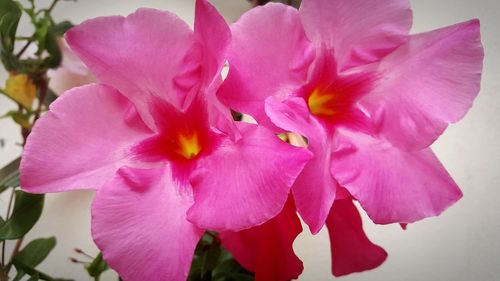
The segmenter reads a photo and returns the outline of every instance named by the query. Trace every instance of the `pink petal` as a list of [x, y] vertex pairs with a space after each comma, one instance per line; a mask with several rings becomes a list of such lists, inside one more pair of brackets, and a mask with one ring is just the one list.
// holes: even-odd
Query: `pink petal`
[[332, 260], [332, 272], [336, 277], [348, 274], [373, 269], [381, 265], [387, 259], [387, 254], [384, 249], [370, 241], [364, 232], [362, 226], [362, 221], [358, 211], [350, 198], [342, 200], [336, 200], [332, 207], [326, 223], [330, 237]]
[[190, 191], [174, 185], [167, 170], [162, 168], [146, 170], [127, 168], [121, 168], [113, 179], [97, 192], [92, 208], [92, 234], [96, 243], [103, 253], [105, 261], [125, 280], [130, 281], [155, 280], [172, 280], [185, 281], [187, 277], [196, 245], [203, 232], [186, 220], [186, 211], [192, 203], [192, 195]]
[[208, 87], [213, 82], [215, 78], [219, 76], [226, 59], [226, 52], [229, 46], [231, 39], [231, 33], [229, 27], [222, 16], [218, 12], [207, 0], [196, 0], [195, 20], [194, 31], [195, 35], [203, 46], [203, 79]]
[[266, 112], [272, 121], [279, 127], [285, 130], [296, 132], [306, 137], [308, 141], [308, 148], [315, 156], [308, 162], [292, 187], [292, 191], [294, 196], [297, 209], [304, 221], [309, 226], [312, 233], [315, 234], [320, 231], [324, 224], [334, 200], [336, 191], [338, 184], [332, 176], [330, 171], [331, 153], [332, 148], [331, 135], [315, 118], [309, 115], [307, 106], [302, 98], [291, 98], [283, 102], [279, 102], [274, 98], [270, 98], [266, 100]]
[[282, 141], [276, 136], [265, 128], [249, 124], [240, 123], [242, 138], [236, 143], [226, 140], [208, 157], [200, 160], [199, 168], [191, 181], [193, 187], [195, 204], [188, 210], [188, 219], [200, 227], [222, 231], [237, 231], [262, 224], [277, 215], [282, 209], [287, 199], [291, 187], [300, 172], [311, 156], [306, 149], [294, 147]]
[[248, 270], [254, 272], [256, 281], [270, 281], [268, 280], [284, 281], [297, 278], [303, 270], [302, 262], [295, 254], [293, 250], [293, 243], [295, 239], [302, 231], [301, 223], [296, 214], [293, 200], [290, 197], [284, 208], [279, 215], [262, 225], [239, 232], [224, 232], [220, 234], [223, 246], [230, 251], [237, 261]]
[[412, 14], [408, 0], [374, 0], [370, 1], [362, 0], [303, 0], [300, 9], [299, 13], [308, 37], [318, 46], [324, 45], [328, 48], [333, 50], [340, 70], [376, 61], [383, 57], [405, 42], [412, 22]]
[[239, 21], [232, 26], [233, 40], [228, 56], [230, 67], [229, 73], [218, 94], [223, 103], [240, 112], [249, 114], [261, 124], [273, 127], [265, 115], [263, 102], [267, 97], [277, 95], [281, 97], [287, 96], [305, 82], [309, 65], [314, 57], [314, 51], [306, 38], [297, 12], [294, 8], [279, 4], [270, 4], [250, 10], [243, 15]]
[[483, 54], [480, 38], [479, 21], [473, 20], [468, 22], [413, 36], [408, 43], [402, 46], [382, 61], [378, 67], [379, 75], [383, 77], [375, 87], [374, 92], [363, 104], [378, 120], [383, 134], [393, 143], [406, 149], [420, 149], [429, 146], [442, 133], [449, 123], [456, 122], [462, 118], [471, 106], [480, 88]]
[[403, 151], [382, 140], [377, 140], [361, 135], [339, 135], [338, 150], [333, 153], [332, 173], [339, 183], [347, 189], [360, 203], [370, 217], [375, 223], [384, 224], [397, 222], [402, 223], [411, 223], [427, 217], [438, 215], [463, 196], [456, 184], [430, 149], [426, 149], [418, 151]]
[[108, 86], [94, 84], [70, 90], [51, 105], [50, 110], [38, 121], [29, 137], [21, 162], [21, 186], [26, 191], [34, 193], [53, 192], [86, 188], [96, 189], [101, 187], [115, 172], [120, 167], [131, 162], [130, 148], [138, 141], [151, 135], [150, 131], [141, 120], [132, 104], [124, 97], [114, 89]]
[[89, 20], [67, 31], [66, 38], [70, 46], [80, 57], [101, 82], [114, 86], [134, 103], [142, 117], [150, 128], [154, 128], [154, 123], [148, 111], [148, 104], [152, 96], [157, 96], [168, 99], [172, 103], [181, 104], [185, 96], [199, 79], [199, 62], [197, 49], [193, 47], [194, 39], [193, 33], [187, 24], [173, 14], [152, 9], [140, 9], [126, 18], [121, 16], [103, 17]]

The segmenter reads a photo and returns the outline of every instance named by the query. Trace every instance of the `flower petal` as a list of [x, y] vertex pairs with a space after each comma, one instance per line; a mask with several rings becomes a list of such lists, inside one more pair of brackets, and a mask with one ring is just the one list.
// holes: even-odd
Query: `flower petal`
[[21, 185], [24, 191], [35, 193], [53, 192], [84, 188], [99, 189], [121, 166], [131, 163], [131, 156], [129, 150], [136, 142], [152, 134], [141, 120], [132, 104], [112, 87], [94, 84], [73, 89], [69, 91], [52, 104], [49, 112], [44, 115], [36, 124], [28, 139], [22, 159], [20, 171], [21, 175]]
[[408, 43], [402, 46], [382, 61], [378, 67], [379, 74], [383, 77], [375, 87], [374, 92], [361, 103], [379, 120], [375, 121], [380, 124], [382, 133], [393, 143], [405, 149], [421, 149], [431, 145], [450, 123], [456, 122], [462, 118], [471, 106], [480, 89], [483, 54], [480, 38], [479, 21], [474, 20], [467, 22], [413, 36]]
[[301, 223], [296, 213], [292, 198], [289, 198], [285, 206], [279, 215], [265, 223], [259, 226], [238, 232], [224, 232], [220, 234], [223, 246], [230, 251], [237, 261], [250, 271], [254, 272], [256, 281], [280, 280], [284, 281], [297, 278], [303, 270], [303, 266], [302, 262], [295, 254], [293, 250], [293, 243], [296, 238], [302, 231]]
[[387, 254], [384, 249], [370, 241], [363, 230], [361, 216], [350, 198], [341, 200], [336, 200], [333, 205], [326, 223], [330, 237], [332, 260], [332, 273], [337, 277], [348, 274], [373, 269], [381, 265], [387, 259]]
[[244, 14], [239, 21], [232, 26], [233, 40], [228, 55], [228, 59], [230, 66], [229, 73], [218, 94], [222, 101], [234, 110], [249, 114], [261, 124], [273, 127], [265, 115], [263, 102], [267, 97], [277, 95], [283, 97], [287, 96], [304, 83], [307, 77], [308, 68], [314, 57], [314, 50], [306, 38], [297, 12], [294, 8], [280, 4], [269, 4], [264, 6], [257, 7]]
[[427, 217], [438, 215], [463, 196], [460, 190], [430, 149], [426, 149], [419, 151], [403, 151], [384, 141], [376, 140], [366, 136], [350, 134], [337, 134], [339, 148], [333, 153], [332, 173], [339, 183], [343, 186], [358, 200], [369, 216], [376, 223], [382, 224], [395, 223], [411, 223]]
[[203, 46], [203, 62], [202, 64], [204, 68], [203, 74], [203, 80], [208, 87], [213, 82], [215, 78], [219, 76], [226, 59], [226, 52], [231, 40], [231, 33], [229, 27], [222, 16], [218, 12], [207, 0], [196, 0], [195, 20], [194, 31], [195, 35], [202, 44]]
[[188, 210], [188, 219], [200, 227], [222, 231], [238, 231], [264, 223], [278, 214], [282, 209], [286, 201], [291, 187], [300, 172], [311, 156], [306, 149], [294, 147], [281, 141], [276, 135], [262, 127], [250, 124], [238, 123], [243, 138], [235, 143], [227, 140], [209, 156], [203, 159], [191, 180], [193, 187], [195, 204]]
[[154, 122], [149, 114], [148, 106], [151, 96], [166, 98], [174, 104], [182, 104], [185, 94], [189, 92], [196, 80], [190, 76], [199, 77], [199, 62], [190, 57], [199, 56], [193, 48], [194, 38], [193, 33], [189, 26], [174, 14], [151, 9], [140, 9], [126, 18], [121, 16], [103, 17], [89, 20], [73, 28], [66, 33], [66, 38], [70, 46], [101, 82], [114, 86], [134, 103], [142, 117], [150, 128], [154, 128]]
[[307, 138], [308, 142], [308, 148], [315, 156], [308, 162], [294, 184], [292, 190], [298, 211], [306, 224], [310, 227], [310, 231], [314, 234], [318, 233], [323, 226], [333, 203], [338, 185], [332, 176], [330, 171], [331, 153], [332, 148], [331, 135], [314, 117], [310, 116], [305, 101], [301, 98], [290, 98], [283, 102], [271, 97], [266, 100], [266, 112], [272, 121], [279, 127], [285, 130], [299, 133]]
[[362, 0], [303, 0], [300, 9], [299, 13], [308, 37], [318, 46], [326, 45], [327, 48], [333, 49], [340, 71], [355, 66], [377, 61], [405, 42], [412, 23], [412, 14], [408, 0], [374, 0], [370, 1]]
[[92, 235], [97, 245], [103, 253], [104, 258], [113, 269], [125, 280], [135, 281], [146, 280], [173, 280], [184, 281], [187, 277], [196, 245], [201, 236], [204, 232], [186, 220], [186, 211], [192, 203], [192, 195], [190, 190], [180, 186], [175, 186], [167, 168], [146, 169], [121, 168], [113, 179], [97, 192], [92, 208]]

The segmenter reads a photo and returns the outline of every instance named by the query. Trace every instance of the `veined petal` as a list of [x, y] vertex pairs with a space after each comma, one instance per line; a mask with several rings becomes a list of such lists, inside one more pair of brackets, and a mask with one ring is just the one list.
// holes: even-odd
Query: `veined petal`
[[194, 32], [197, 38], [202, 45], [203, 55], [203, 79], [206, 88], [207, 87], [212, 84], [217, 77], [219, 77], [226, 58], [226, 52], [231, 41], [231, 32], [227, 24], [224, 19], [213, 6], [206, 0], [196, 0]]
[[356, 272], [360, 272], [378, 267], [386, 260], [387, 254], [384, 249], [370, 241], [363, 230], [361, 216], [350, 198], [349, 199], [336, 200], [333, 205], [330, 213], [326, 222], [330, 239], [332, 259], [332, 272], [336, 277], [341, 276]]
[[161, 168], [145, 170], [128, 168], [121, 168], [116, 176], [97, 192], [92, 208], [92, 234], [96, 243], [103, 253], [105, 261], [126, 281], [159, 280], [171, 280], [186, 281], [196, 245], [203, 232], [186, 220], [186, 211], [192, 203], [192, 196], [190, 190], [174, 185], [171, 179], [167, 169]]
[[153, 96], [164, 98], [175, 104], [181, 105], [186, 95], [199, 79], [199, 60], [191, 58], [199, 56], [197, 48], [193, 47], [194, 39], [193, 33], [189, 26], [174, 14], [152, 9], [140, 9], [126, 18], [121, 16], [102, 17], [86, 21], [66, 32], [66, 38], [70, 46], [90, 69], [100, 82], [113, 86], [130, 99], [136, 106], [141, 116], [150, 128], [154, 128], [154, 122], [148, 111], [148, 104]]
[[369, 1], [363, 0], [303, 0], [299, 11], [307, 36], [318, 46], [325, 45], [333, 50], [340, 71], [355, 66], [377, 61], [395, 49], [406, 41], [412, 22], [412, 14], [409, 2], [405, 0], [373, 0]]
[[289, 95], [306, 81], [308, 68], [314, 57], [314, 50], [305, 35], [296, 9], [282, 4], [267, 4], [267, 5], [255, 8], [244, 14], [239, 21], [232, 26], [233, 40], [228, 56], [229, 66], [229, 73], [220, 90], [218, 95], [225, 104], [238, 111], [249, 114], [261, 124], [274, 127], [265, 115], [263, 101], [270, 96], [276, 96], [285, 97]]
[[404, 151], [383, 140], [378, 140], [358, 134], [342, 134], [337, 134], [338, 146], [332, 157], [336, 160], [332, 164], [332, 173], [339, 183], [347, 189], [360, 203], [363, 208], [374, 222], [380, 224], [397, 223], [411, 223], [427, 217], [438, 215], [463, 196], [460, 190], [430, 149], [426, 149], [418, 151]]
[[21, 185], [24, 191], [34, 193], [55, 192], [76, 189], [99, 189], [122, 165], [132, 165], [131, 160], [130, 149], [136, 142], [153, 134], [142, 121], [132, 103], [111, 87], [95, 84], [72, 89], [54, 102], [50, 107], [50, 111], [38, 120], [28, 139], [22, 159], [20, 170], [21, 174]]
[[212, 154], [201, 161], [196, 172], [191, 179], [193, 187], [195, 204], [188, 210], [188, 219], [200, 227], [222, 231], [238, 231], [262, 224], [277, 215], [282, 209], [287, 199], [291, 187], [300, 171], [311, 157], [310, 152], [305, 149], [294, 147], [282, 141], [270, 131], [262, 127], [250, 124], [240, 123], [239, 125], [242, 137], [236, 144], [229, 140], [222, 143]]
[[272, 121], [279, 127], [285, 130], [299, 133], [307, 138], [308, 142], [307, 149], [314, 154], [313, 158], [307, 163], [303, 170], [297, 178], [292, 188], [296, 206], [299, 213], [314, 235], [318, 233], [323, 226], [333, 203], [338, 185], [332, 176], [330, 170], [332, 143], [332, 138], [327, 129], [314, 118], [310, 116], [305, 101], [301, 98], [291, 98], [283, 102], [279, 102], [276, 98], [270, 98], [266, 100], [266, 112]]
[[291, 196], [279, 215], [265, 223], [259, 226], [238, 232], [224, 232], [220, 234], [222, 245], [230, 251], [237, 261], [250, 271], [255, 272], [255, 281], [285, 281], [298, 278], [303, 270], [303, 266], [302, 262], [295, 254], [293, 250], [293, 243], [296, 238], [302, 231], [301, 224], [296, 212]]
[[385, 58], [377, 68], [381, 78], [371, 94], [366, 96], [362, 103], [372, 115], [376, 118], [382, 132], [392, 143], [405, 149], [414, 150], [425, 148], [434, 142], [438, 136], [442, 133], [449, 123], [457, 122], [464, 116], [471, 106], [480, 89], [480, 85], [483, 56], [483, 50], [480, 39], [479, 20], [466, 22], [437, 30], [412, 36], [410, 41]]

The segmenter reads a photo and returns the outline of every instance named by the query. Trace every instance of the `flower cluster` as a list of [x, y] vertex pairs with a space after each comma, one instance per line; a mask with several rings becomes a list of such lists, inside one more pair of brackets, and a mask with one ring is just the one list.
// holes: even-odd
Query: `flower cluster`
[[[338, 276], [374, 268], [386, 260], [386, 252], [367, 238], [363, 231], [360, 216], [352, 201], [357, 200], [375, 224], [412, 223], [427, 217], [438, 215], [461, 197], [461, 192], [429, 147], [450, 123], [460, 120], [471, 106], [479, 90], [483, 56], [478, 21], [474, 20], [422, 34], [409, 35], [412, 19], [409, 3], [404, 0], [303, 0], [299, 10], [282, 4], [270, 4], [250, 10], [230, 28], [214, 8], [205, 0], [197, 0], [194, 31], [174, 14], [150, 9], [140, 9], [127, 17], [103, 17], [84, 22], [65, 33], [67, 43], [100, 82], [68, 90], [36, 124], [27, 142], [21, 165], [21, 186], [26, 192], [41, 193], [85, 189], [97, 189], [92, 208], [92, 234], [106, 261], [126, 280], [186, 280], [196, 244], [205, 230], [218, 231], [223, 244], [243, 266], [254, 272], [257, 280], [288, 280], [299, 276], [304, 267], [292, 250], [293, 241], [302, 230], [297, 212], [314, 235], [326, 225], [330, 233], [333, 275]], [[293, 132], [305, 140], [306, 147], [296, 147], [279, 139], [277, 134]], [[230, 109], [251, 115], [259, 125], [232, 121]], [[227, 78], [222, 80], [221, 71], [226, 61], [230, 64]]]

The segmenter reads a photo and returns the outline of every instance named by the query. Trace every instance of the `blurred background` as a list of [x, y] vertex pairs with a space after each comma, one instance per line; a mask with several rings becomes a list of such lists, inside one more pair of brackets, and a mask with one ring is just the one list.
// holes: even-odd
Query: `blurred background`
[[[411, 225], [404, 232], [398, 225], [376, 226], [363, 214], [365, 230], [372, 241], [384, 247], [389, 254], [387, 261], [380, 267], [372, 271], [354, 274], [340, 278], [346, 281], [363, 280], [377, 281], [424, 280], [454, 281], [469, 280], [493, 281], [500, 280], [500, 164], [500, 28], [500, 0], [413, 0], [411, 2], [414, 13], [413, 33], [426, 31], [474, 18], [481, 19], [482, 42], [485, 48], [485, 59], [481, 92], [469, 114], [458, 124], [451, 126], [433, 146], [436, 153], [464, 193], [464, 198], [438, 218], [433, 218]], [[79, 280], [90, 280], [81, 265], [70, 262], [69, 257], [75, 256], [74, 247], [80, 248], [93, 255], [98, 252], [90, 236], [90, 205], [94, 193], [78, 191], [69, 193], [48, 195], [42, 217], [26, 239], [56, 235], [58, 242], [56, 248], [42, 265], [40, 269], [52, 275]], [[107, 15], [126, 15], [141, 7], [150, 7], [172, 11], [192, 25], [194, 18], [194, 0], [81, 0], [77, 2], [63, 0], [53, 11], [54, 19], [61, 20], [67, 19], [76, 24], [86, 19]], [[305, 230], [297, 239], [294, 246], [298, 256], [303, 260], [305, 269], [299, 280], [329, 280], [334, 278], [330, 272], [330, 257], [328, 236], [325, 229], [314, 237]], [[22, 138], [17, 125], [9, 119], [0, 119], [0, 168], [20, 156]], [[240, 17], [252, 4], [245, 0], [211, 0], [230, 24]], [[16, 107], [14, 103], [0, 95], [0, 115]], [[20, 34], [31, 34], [27, 21], [20, 23]], [[8, 199], [4, 195], [0, 200], [0, 211], [4, 212]], [[108, 272], [101, 280], [117, 280], [113, 272]], [[50, 5], [49, 0], [36, 0], [38, 6]], [[1, 69], [0, 81], [5, 81], [7, 74]]]

